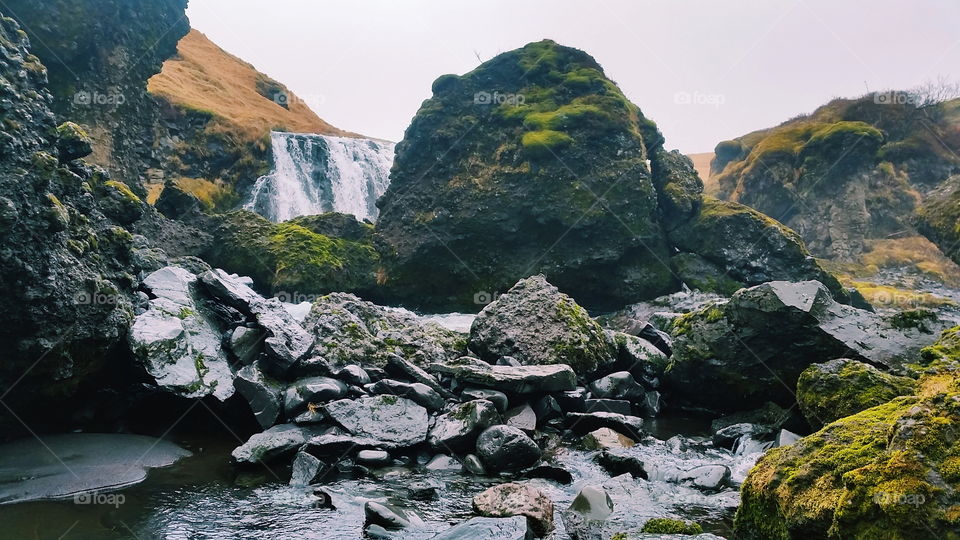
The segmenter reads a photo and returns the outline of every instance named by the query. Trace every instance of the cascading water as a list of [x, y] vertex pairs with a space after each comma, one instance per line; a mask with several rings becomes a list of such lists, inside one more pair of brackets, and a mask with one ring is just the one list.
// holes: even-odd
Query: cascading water
[[285, 221], [301, 215], [311, 215], [334, 211], [353, 215], [362, 220], [375, 220], [378, 213], [375, 202], [389, 186], [389, 173], [394, 157], [394, 144], [370, 139], [278, 132], [271, 134], [274, 166], [271, 173], [258, 179], [253, 187], [250, 200], [244, 205], [245, 209], [252, 210], [275, 222]]

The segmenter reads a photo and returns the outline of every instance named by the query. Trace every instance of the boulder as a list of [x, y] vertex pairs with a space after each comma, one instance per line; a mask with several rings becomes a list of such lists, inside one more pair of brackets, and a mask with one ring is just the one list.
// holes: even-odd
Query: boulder
[[742, 503], [737, 512], [734, 526], [737, 537], [746, 539], [832, 537], [871, 538], [949, 538], [957, 532], [957, 508], [960, 503], [960, 454], [957, 443], [960, 435], [960, 327], [945, 332], [938, 343], [924, 350], [923, 360], [927, 368], [918, 383], [919, 395], [898, 397], [889, 402], [832, 422], [819, 431], [792, 444], [769, 450], [750, 472], [742, 486]]
[[[428, 386], [442, 397], [446, 399], [454, 397], [452, 393], [438, 383], [436, 378], [420, 367], [398, 355], [393, 354], [387, 359], [387, 363], [385, 367], [385, 372], [393, 376], [403, 379], [409, 379], [421, 384]], [[377, 377], [382, 380], [385, 377]]]
[[613, 502], [602, 486], [588, 485], [583, 487], [574, 499], [568, 509], [560, 514], [567, 533], [575, 540], [589, 540], [595, 538], [602, 538], [602, 522], [608, 518], [613, 512], [614, 508]]
[[484, 400], [474, 400], [455, 406], [451, 411], [436, 418], [434, 425], [427, 438], [428, 443], [436, 450], [446, 449], [460, 452], [472, 449], [477, 438], [483, 430], [501, 421], [500, 416], [492, 402]]
[[537, 416], [532, 407], [528, 404], [523, 404], [508, 410], [503, 416], [503, 420], [504, 424], [529, 432], [536, 430], [537, 424]]
[[482, 361], [463, 356], [456, 361], [444, 364], [432, 364], [429, 369], [434, 372], [448, 374], [461, 383], [487, 387], [520, 394], [566, 391], [576, 388], [576, 374], [569, 365], [522, 366], [517, 367], [507, 366], [492, 366]]
[[613, 400], [625, 400], [635, 402], [641, 401], [645, 396], [646, 391], [643, 387], [635, 381], [633, 375], [627, 371], [621, 371], [606, 376], [591, 383], [589, 388], [594, 398], [608, 399]]
[[686, 471], [679, 475], [678, 480], [682, 483], [688, 483], [699, 489], [711, 491], [717, 491], [730, 484], [731, 472], [730, 468], [724, 465], [714, 464], [716, 465], [705, 465]]
[[590, 432], [584, 436], [582, 441], [585, 448], [592, 450], [606, 450], [631, 447], [635, 445], [635, 441], [609, 428], [600, 428]]
[[599, 465], [609, 474], [614, 477], [627, 474], [634, 478], [641, 479], [648, 479], [650, 475], [647, 472], [645, 463], [641, 459], [637, 457], [620, 453], [613, 451], [603, 451], [595, 457], [595, 461]]
[[381, 467], [389, 465], [391, 462], [391, 456], [387, 451], [381, 450], [375, 450], [370, 449], [359, 451], [356, 456], [356, 460], [358, 464], [376, 467]]
[[366, 389], [372, 394], [382, 394], [399, 396], [407, 398], [424, 407], [429, 411], [436, 411], [442, 409], [445, 403], [443, 397], [430, 387], [421, 383], [406, 383], [390, 379], [383, 379], [375, 383], [370, 384]]
[[436, 472], [459, 472], [463, 470], [463, 465], [456, 459], [448, 455], [442, 454], [438, 454], [425, 464], [424, 468], [429, 471]]
[[412, 313], [400, 310], [388, 309], [360, 299], [352, 294], [335, 293], [318, 298], [303, 324], [320, 344], [317, 351], [336, 365], [367, 364], [384, 367], [392, 356], [397, 355], [423, 365], [455, 359], [464, 353], [466, 341], [462, 334], [443, 328], [432, 322], [423, 322]]
[[527, 518], [529, 524], [535, 535], [544, 536], [553, 530], [553, 502], [542, 492], [528, 484], [512, 483], [506, 483], [488, 489], [473, 498], [473, 510], [484, 517], [500, 517], [523, 516]]
[[292, 465], [290, 485], [295, 486], [307, 486], [318, 482], [328, 470], [328, 466], [318, 458], [304, 451], [301, 451], [297, 453]]
[[313, 377], [296, 381], [287, 388], [284, 394], [284, 412], [288, 418], [292, 418], [307, 410], [311, 403], [315, 405], [343, 398], [347, 393], [347, 386], [342, 382], [336, 379], [325, 377]]
[[129, 346], [144, 368], [160, 388], [185, 398], [195, 398], [211, 395], [222, 401], [234, 394], [233, 375], [221, 343], [222, 330], [217, 319], [205, 306], [197, 286], [197, 277], [185, 269], [169, 266], [153, 272], [143, 280], [144, 286], [156, 297], [150, 301], [147, 311], [136, 317], [128, 337]]
[[508, 397], [502, 392], [496, 390], [485, 388], [465, 388], [461, 394], [462, 398], [470, 400], [484, 399], [493, 403], [501, 414], [506, 413], [509, 403]]
[[477, 453], [487, 470], [495, 472], [521, 469], [533, 465], [540, 459], [542, 452], [538, 445], [520, 429], [503, 425], [497, 425], [487, 429], [478, 436], [476, 447]]
[[743, 437], [750, 437], [754, 439], [768, 439], [773, 436], [776, 430], [768, 426], [757, 424], [740, 423], [728, 426], [717, 431], [712, 438], [713, 444], [719, 448], [724, 448], [730, 450], [734, 448], [739, 440]]
[[282, 395], [283, 389], [280, 383], [263, 374], [256, 365], [248, 365], [237, 372], [236, 377], [233, 382], [235, 388], [248, 403], [258, 423], [265, 429], [275, 424], [279, 419], [283, 406]]
[[527, 519], [523, 516], [515, 516], [503, 518], [475, 517], [431, 538], [431, 540], [527, 540], [531, 534], [529, 530]]
[[229, 343], [230, 349], [239, 364], [244, 366], [249, 365], [255, 361], [260, 355], [263, 349], [263, 342], [266, 337], [265, 333], [260, 329], [243, 326], [239, 326], [233, 330], [230, 336]]
[[410, 400], [393, 396], [374, 396], [353, 400], [345, 399], [327, 403], [324, 408], [330, 418], [336, 422], [354, 436], [380, 441], [386, 447], [398, 448], [411, 446], [425, 441], [428, 427], [428, 414], [426, 409]]
[[567, 426], [575, 432], [581, 434], [605, 427], [627, 435], [635, 440], [643, 438], [643, 419], [637, 417], [607, 412], [594, 412], [590, 413], [566, 413]]
[[532, 407], [537, 419], [538, 424], [543, 424], [563, 417], [564, 411], [558, 401], [554, 396], [549, 394], [540, 397], [534, 401]]
[[486, 469], [477, 455], [473, 454], [469, 454], [464, 457], [463, 464], [463, 468], [472, 475], [482, 476], [486, 475]]
[[887, 402], [898, 396], [909, 395], [916, 393], [916, 380], [906, 377], [900, 377], [885, 373], [870, 365], [854, 360], [844, 358], [810, 366], [800, 375], [797, 386], [797, 400], [800, 408], [808, 422], [815, 429], [820, 429], [825, 424]]
[[811, 364], [841, 357], [851, 358], [891, 369], [902, 368], [929, 340], [929, 335], [917, 328], [899, 328], [873, 313], [837, 303], [823, 285], [815, 281], [795, 283], [777, 281], [738, 291], [728, 302], [712, 305], [681, 317], [674, 322], [672, 333], [675, 338], [674, 353], [665, 377], [670, 393], [693, 405], [724, 412], [732, 412], [759, 406], [769, 400], [788, 407], [795, 401], [794, 389], [801, 373]]
[[602, 329], [583, 308], [548, 282], [544, 276], [538, 275], [520, 281], [494, 302], [486, 306], [472, 323], [469, 347], [480, 354], [481, 358], [491, 363], [504, 356], [514, 357], [523, 365], [541, 365], [564, 364], [571, 366], [579, 375], [584, 375], [613, 360], [611, 351]]
[[357, 365], [347, 365], [338, 370], [333, 376], [349, 385], [358, 386], [363, 386], [370, 383], [371, 379], [367, 371]]
[[400, 530], [411, 526], [411, 514], [398, 508], [373, 501], [367, 501], [364, 505], [364, 516], [365, 514], [364, 529], [374, 526], [379, 526], [389, 531]]
[[231, 456], [234, 463], [239, 464], [253, 464], [268, 463], [286, 455], [293, 453], [304, 445], [314, 432], [293, 424], [280, 424], [272, 427], [261, 433], [254, 434], [242, 445], [232, 451]]

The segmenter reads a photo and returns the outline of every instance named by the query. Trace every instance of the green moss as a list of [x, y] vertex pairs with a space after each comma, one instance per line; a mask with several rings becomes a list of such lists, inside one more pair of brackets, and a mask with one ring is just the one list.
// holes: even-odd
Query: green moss
[[187, 307], [183, 307], [183, 309], [182, 307], [177, 315], [179, 319], [186, 319], [194, 314], [193, 310]]
[[138, 205], [143, 204], [141, 200], [125, 183], [112, 180], [104, 182], [104, 186], [111, 188], [122, 196], [127, 201]]
[[812, 427], [819, 428], [824, 424], [888, 402], [896, 397], [915, 394], [917, 390], [917, 382], [913, 379], [886, 374], [871, 366], [860, 362], [847, 360], [835, 360], [827, 363], [810, 366], [800, 376], [797, 387], [797, 398], [801, 410]]
[[522, 138], [522, 144], [524, 148], [538, 155], [548, 155], [556, 151], [560, 148], [573, 142], [573, 139], [568, 135], [562, 132], [551, 130], [541, 130], [525, 133]]
[[642, 533], [653, 534], [666, 534], [695, 535], [704, 533], [702, 527], [697, 523], [665, 518], [657, 518], [646, 521], [642, 529]]

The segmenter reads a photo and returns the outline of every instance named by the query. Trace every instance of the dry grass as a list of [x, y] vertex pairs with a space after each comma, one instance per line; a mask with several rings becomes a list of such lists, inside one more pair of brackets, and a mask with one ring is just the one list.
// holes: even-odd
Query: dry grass
[[[319, 118], [306, 104], [283, 87], [258, 72], [253, 66], [222, 50], [199, 31], [192, 31], [179, 42], [178, 54], [164, 63], [162, 71], [148, 81], [148, 90], [183, 108], [212, 114], [217, 128], [240, 134], [249, 140], [256, 140], [273, 129], [341, 136], [358, 136], [334, 127]], [[289, 96], [289, 110], [258, 92], [258, 82], [268, 83], [284, 90]]]
[[719, 184], [715, 181], [711, 181], [710, 168], [710, 164], [715, 155], [713, 152], [704, 153], [690, 154], [687, 155], [693, 162], [695, 168], [704, 183], [704, 189], [706, 194], [713, 196], [719, 191]]
[[960, 266], [944, 256], [937, 246], [921, 235], [905, 238], [872, 240], [868, 241], [869, 251], [862, 256], [860, 261], [866, 272], [875, 273], [879, 270], [886, 268], [910, 268], [948, 285], [955, 286], [960, 285]]

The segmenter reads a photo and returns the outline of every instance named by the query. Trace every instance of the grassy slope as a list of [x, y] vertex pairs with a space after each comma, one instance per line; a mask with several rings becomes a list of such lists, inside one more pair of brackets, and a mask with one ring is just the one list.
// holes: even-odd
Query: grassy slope
[[705, 185], [705, 193], [709, 195], [714, 196], [719, 189], [715, 182], [710, 181], [710, 164], [715, 155], [712, 151], [707, 153], [699, 153], [686, 155], [693, 161], [695, 168]]
[[[318, 117], [310, 108], [281, 85], [261, 74], [251, 65], [223, 50], [196, 29], [192, 31], [179, 42], [177, 55], [164, 63], [162, 72], [150, 79], [147, 90], [183, 108], [211, 112], [220, 128], [241, 132], [249, 139], [256, 139], [272, 129], [340, 136], [360, 136], [332, 126]], [[285, 90], [289, 96], [289, 110], [258, 92], [258, 81]]]

